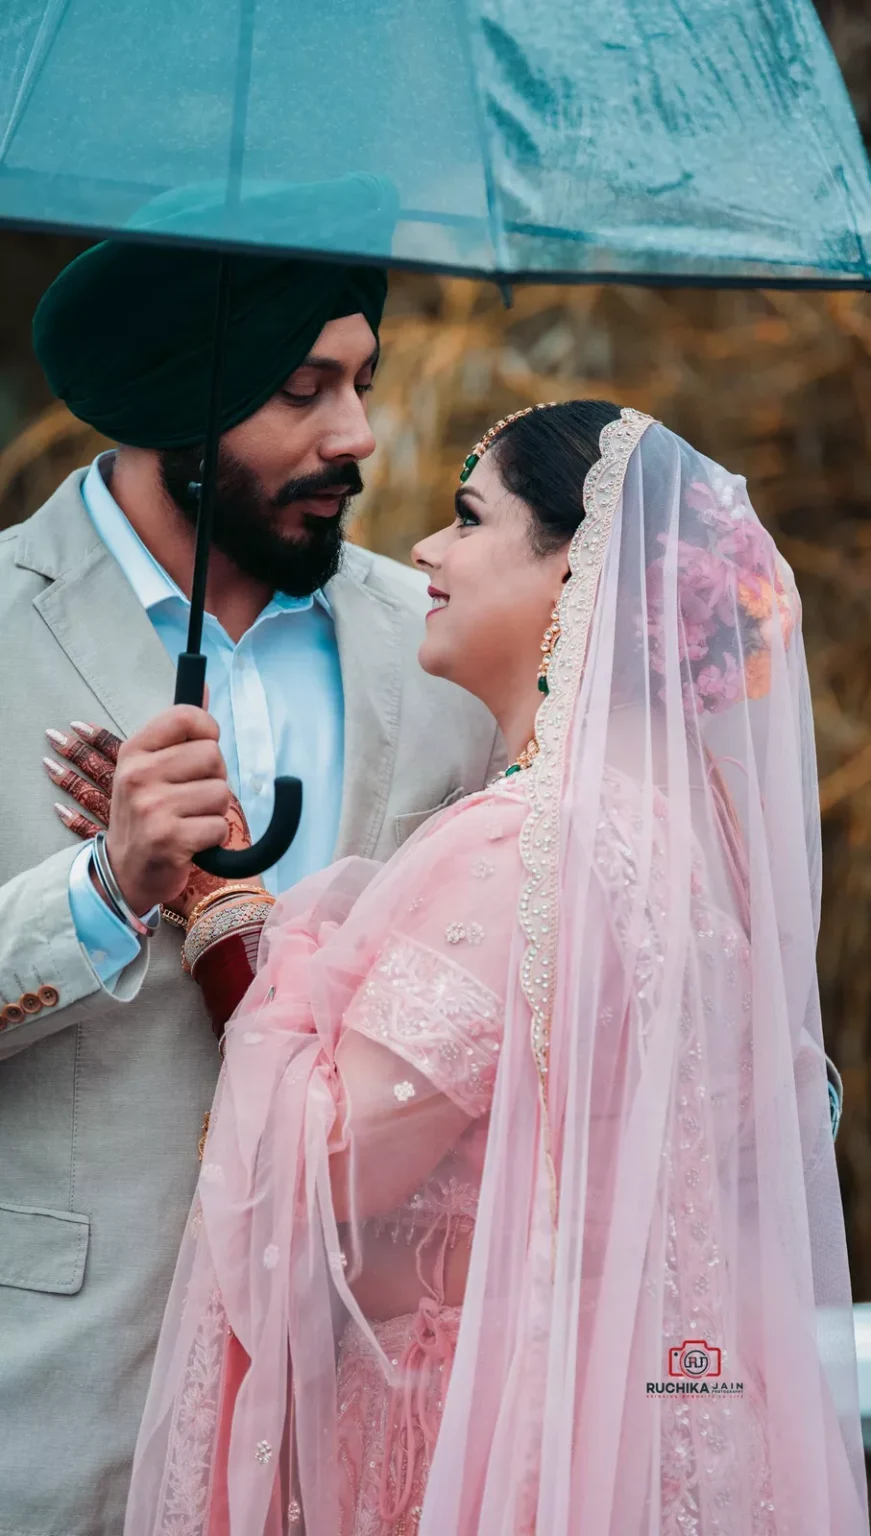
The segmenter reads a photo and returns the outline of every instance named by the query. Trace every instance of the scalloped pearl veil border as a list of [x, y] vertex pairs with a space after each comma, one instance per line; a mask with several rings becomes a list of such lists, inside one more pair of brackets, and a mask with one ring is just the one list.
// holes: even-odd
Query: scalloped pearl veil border
[[526, 873], [519, 902], [519, 921], [527, 941], [521, 968], [521, 985], [531, 1011], [531, 1043], [539, 1078], [543, 1109], [546, 1113], [549, 1046], [558, 932], [559, 809], [566, 750], [574, 706], [578, 694], [599, 581], [629, 460], [653, 418], [631, 409], [624, 409], [619, 418], [605, 426], [600, 436], [600, 458], [587, 475], [584, 490], [584, 518], [571, 543], [569, 555], [570, 576], [559, 602], [560, 635], [554, 650], [549, 675], [549, 690], [537, 711], [535, 732], [540, 749], [529, 769], [525, 788], [531, 802], [520, 835], [520, 853]]

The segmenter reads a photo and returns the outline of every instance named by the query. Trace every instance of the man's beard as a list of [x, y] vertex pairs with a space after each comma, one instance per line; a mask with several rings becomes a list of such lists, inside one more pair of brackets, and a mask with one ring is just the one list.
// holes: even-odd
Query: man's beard
[[[258, 475], [221, 445], [215, 495], [212, 543], [246, 575], [291, 597], [306, 597], [325, 585], [340, 569], [343, 545], [343, 520], [348, 501], [364, 489], [359, 469], [354, 461], [327, 467], [321, 472], [287, 482], [275, 496], [268, 496]], [[202, 450], [196, 447], [162, 451], [159, 456], [161, 479], [166, 492], [191, 525], [196, 525], [199, 499], [194, 486], [201, 478]], [[302, 532], [290, 536], [282, 530], [281, 510], [300, 499], [339, 487], [348, 488], [336, 514], [330, 517], [302, 513]]]

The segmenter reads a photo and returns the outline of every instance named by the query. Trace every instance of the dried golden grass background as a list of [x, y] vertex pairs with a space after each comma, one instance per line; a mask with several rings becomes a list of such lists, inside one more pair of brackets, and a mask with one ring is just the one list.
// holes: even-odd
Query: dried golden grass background
[[[648, 410], [728, 468], [746, 474], [754, 503], [796, 571], [804, 605], [806, 639], [816, 709], [826, 863], [823, 923], [819, 959], [827, 1044], [845, 1078], [846, 1106], [838, 1146], [856, 1299], [871, 1299], [871, 300], [869, 296], [624, 288], [517, 289], [510, 311], [492, 287], [468, 282], [396, 275], [382, 335], [384, 353], [370, 412], [380, 446], [369, 466], [352, 537], [403, 560], [416, 538], [449, 520], [459, 464], [482, 430], [501, 414], [537, 400], [596, 396]], [[19, 413], [29, 419], [0, 453], [0, 526], [28, 515], [71, 468], [88, 461], [103, 441], [47, 399], [17, 331], [4, 339], [20, 359]], [[0, 242], [0, 277], [14, 241], [33, 237], [4, 236]], [[58, 241], [50, 262], [56, 270], [70, 252]]]

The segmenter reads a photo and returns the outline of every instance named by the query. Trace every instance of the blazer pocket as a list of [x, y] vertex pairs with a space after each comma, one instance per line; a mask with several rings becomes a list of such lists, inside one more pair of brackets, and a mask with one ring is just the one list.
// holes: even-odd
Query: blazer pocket
[[394, 834], [397, 846], [401, 846], [404, 842], [417, 828], [434, 815], [466, 796], [468, 792], [461, 786], [451, 791], [440, 803], [431, 808], [400, 815], [394, 817]]
[[71, 1295], [80, 1292], [83, 1283], [89, 1239], [90, 1222], [86, 1215], [0, 1203], [0, 1285], [48, 1293]]

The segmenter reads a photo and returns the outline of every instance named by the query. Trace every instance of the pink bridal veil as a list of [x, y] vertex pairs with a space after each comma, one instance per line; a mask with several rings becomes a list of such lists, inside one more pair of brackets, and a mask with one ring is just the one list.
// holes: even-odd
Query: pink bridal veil
[[[382, 869], [350, 859], [290, 892], [273, 921], [259, 978], [232, 1025], [199, 1190], [173, 1288], [135, 1463], [127, 1536], [400, 1536], [863, 1536], [868, 1528], [847, 1261], [831, 1131], [815, 969], [820, 883], [820, 835], [811, 711], [795, 584], [747, 500], [746, 486], [648, 418], [628, 410], [602, 433], [602, 456], [584, 486], [585, 518], [574, 542], [533, 766], [435, 817]], [[344, 1353], [350, 1328], [384, 1390], [390, 1482], [349, 1515], [341, 1489], [366, 1464], [365, 1401], [354, 1437], [345, 1433]], [[463, 1308], [451, 1305], [450, 1266], [468, 1243]], [[394, 1353], [389, 1320], [414, 1315]], [[349, 1147], [346, 1184], [330, 1176]]]

